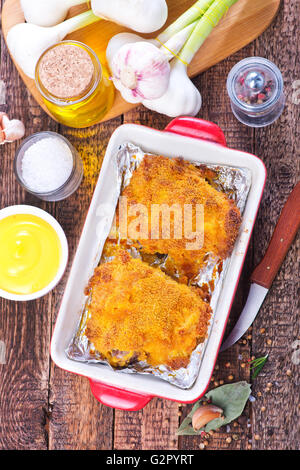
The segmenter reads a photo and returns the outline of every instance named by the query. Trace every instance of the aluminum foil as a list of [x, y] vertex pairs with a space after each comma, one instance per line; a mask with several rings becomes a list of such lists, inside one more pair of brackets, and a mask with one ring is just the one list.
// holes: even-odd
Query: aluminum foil
[[[165, 365], [154, 367], [144, 362], [138, 362], [117, 370], [123, 373], [151, 374], [184, 389], [190, 388], [197, 378], [205, 349], [214, 321], [214, 314], [222, 286], [222, 282], [227, 270], [230, 259], [221, 260], [208, 253], [205, 265], [190, 283], [204, 289], [212, 309], [212, 315], [206, 340], [198, 345], [191, 355], [189, 366], [174, 371]], [[196, 162], [191, 162], [202, 170], [210, 170], [210, 176], [209, 181], [216, 189], [225, 193], [233, 200], [243, 214], [251, 184], [251, 172], [245, 168], [236, 168]], [[74, 337], [66, 351], [67, 356], [71, 359], [82, 362], [104, 364], [114, 370], [110, 364], [102, 358], [100, 354], [84, 334], [89, 313], [88, 306], [90, 300], [88, 297], [78, 328]], [[145, 155], [142, 149], [130, 143], [125, 143], [120, 148], [115, 157], [115, 161], [118, 173], [118, 190], [120, 194], [129, 183], [132, 175], [141, 162]], [[151, 264], [163, 269], [167, 256], [157, 256]], [[133, 257], [141, 256], [133, 247], [130, 252]], [[100, 263], [106, 262], [110, 259], [102, 257]]]

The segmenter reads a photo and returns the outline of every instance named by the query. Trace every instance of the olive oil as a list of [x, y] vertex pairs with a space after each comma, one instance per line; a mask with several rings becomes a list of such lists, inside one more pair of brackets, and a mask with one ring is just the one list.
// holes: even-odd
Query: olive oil
[[108, 71], [100, 62], [94, 51], [84, 44], [74, 41], [63, 41], [45, 51], [39, 60], [36, 70], [36, 84], [48, 109], [56, 120], [65, 125], [77, 128], [83, 128], [91, 126], [102, 120], [112, 107], [114, 100], [114, 85], [109, 79]]

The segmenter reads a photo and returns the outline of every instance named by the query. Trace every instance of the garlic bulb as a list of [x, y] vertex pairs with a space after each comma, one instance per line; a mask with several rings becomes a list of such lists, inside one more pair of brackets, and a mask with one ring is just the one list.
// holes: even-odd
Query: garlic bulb
[[168, 8], [165, 0], [91, 0], [91, 6], [95, 15], [99, 16], [108, 20], [115, 22], [140, 33], [151, 33], [161, 28], [166, 22], [168, 15]]
[[187, 74], [187, 68], [183, 63], [178, 60], [174, 60], [171, 65], [171, 70], [168, 88], [165, 94], [158, 99], [147, 100], [143, 100], [143, 105], [152, 110], [170, 117], [175, 117], [183, 115], [195, 116], [200, 110], [202, 103], [201, 94], [189, 78]]
[[125, 44], [114, 54], [110, 64], [111, 71], [113, 76], [112, 79], [116, 88], [120, 91], [123, 97], [127, 102], [134, 103], [138, 103], [144, 100], [154, 100], [160, 98], [167, 91], [170, 75], [170, 65], [166, 54], [154, 45], [146, 41], [141, 41], [128, 44]]
[[73, 6], [85, 3], [85, 0], [21, 0], [21, 6], [23, 10], [26, 22], [40, 26], [47, 27], [53, 26], [63, 21], [66, 17], [69, 9]]
[[35, 75], [35, 67], [41, 55], [46, 49], [63, 40], [66, 35], [95, 22], [101, 19], [96, 17], [91, 10], [64, 21], [57, 25], [49, 27], [43, 27], [28, 23], [21, 23], [17, 24], [10, 29], [7, 35], [7, 44], [11, 54], [18, 65], [27, 76], [34, 79]]

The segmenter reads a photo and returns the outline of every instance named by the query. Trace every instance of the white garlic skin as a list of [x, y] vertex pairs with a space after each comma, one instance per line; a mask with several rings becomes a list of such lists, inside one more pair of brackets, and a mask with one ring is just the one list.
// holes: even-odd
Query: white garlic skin
[[35, 70], [37, 62], [44, 51], [49, 47], [59, 42], [63, 39], [64, 35], [60, 33], [60, 31], [57, 26], [48, 28], [26, 23], [19, 23], [10, 29], [7, 35], [7, 44], [11, 54], [18, 65], [28, 77], [35, 79]]
[[157, 99], [164, 95], [168, 87], [170, 75], [170, 65], [167, 57], [158, 47], [147, 41], [138, 41], [140, 42], [127, 43], [120, 47], [114, 55], [110, 62], [110, 66], [112, 74], [112, 79], [116, 87], [121, 93], [123, 97], [127, 102], [134, 103], [139, 103], [145, 100], [150, 100]]
[[187, 75], [187, 69], [185, 65], [177, 59], [171, 63], [171, 71], [168, 89], [164, 95], [158, 99], [152, 100], [145, 100], [141, 103], [149, 109], [168, 116], [170, 117], [187, 116], [193, 116], [197, 115], [201, 108], [202, 102], [201, 94]]
[[159, 43], [154, 39], [146, 40], [140, 36], [133, 33], [126, 32], [122, 33], [119, 33], [113, 36], [108, 43], [106, 51], [106, 55], [107, 61], [111, 69], [112, 60], [114, 56], [117, 52], [123, 45], [143, 41], [151, 43], [158, 47], [159, 47]]
[[25, 133], [25, 129], [24, 124], [20, 121], [15, 119], [11, 120], [8, 117], [5, 113], [0, 113], [0, 145], [17, 140], [21, 139]]
[[58, 24], [66, 18], [69, 7], [73, 4], [68, 0], [21, 0], [21, 6], [24, 13], [25, 18], [26, 22], [40, 26], [47, 27], [53, 26]]
[[168, 16], [168, 8], [165, 0], [91, 0], [91, 6], [95, 15], [105, 18], [109, 20], [127, 27], [128, 28], [141, 33], [149, 33], [159, 30], [165, 23]]

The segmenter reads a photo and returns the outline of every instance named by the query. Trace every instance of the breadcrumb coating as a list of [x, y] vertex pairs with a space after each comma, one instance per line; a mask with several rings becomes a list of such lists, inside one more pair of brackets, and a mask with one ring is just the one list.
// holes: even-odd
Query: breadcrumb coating
[[[215, 189], [203, 176], [204, 171], [181, 159], [171, 159], [161, 156], [146, 155], [140, 165], [134, 172], [129, 184], [121, 195], [127, 198], [128, 212], [128, 226], [133, 223], [137, 215], [130, 215], [130, 211], [136, 203], [143, 204], [147, 209], [148, 224], [147, 236], [136, 237], [132, 242], [143, 255], [159, 253], [168, 255], [166, 271], [170, 273], [178, 273], [181, 282], [187, 283], [199, 273], [209, 255], [221, 260], [227, 258], [231, 253], [238, 235], [241, 222], [240, 212], [233, 201], [224, 193]], [[191, 232], [196, 229], [196, 205], [203, 205], [204, 223], [201, 229], [204, 236], [202, 247], [198, 249], [191, 249], [191, 239], [187, 229], [173, 211], [170, 215], [170, 239], [164, 239], [160, 228], [159, 239], [154, 239], [151, 233], [153, 214], [153, 206], [158, 204], [171, 206], [178, 205], [183, 215], [185, 204], [193, 208]], [[176, 239], [175, 234], [182, 232], [182, 239]], [[127, 237], [123, 237], [122, 244], [127, 243]]]
[[132, 258], [126, 251], [119, 249], [114, 259], [97, 267], [86, 292], [92, 296], [89, 306], [89, 318], [87, 322], [86, 335], [93, 344], [98, 352], [115, 367], [123, 367], [133, 362], [140, 361], [146, 361], [150, 366], [166, 365], [174, 369], [188, 366], [191, 354], [198, 344], [205, 339], [211, 312], [211, 307], [198, 296], [194, 290], [175, 281], [158, 269], [149, 266], [141, 260]]
[[[181, 159], [171, 159], [161, 156], [146, 155], [133, 174], [129, 183], [122, 193], [127, 205], [126, 215], [127, 227], [136, 227], [135, 236], [121, 230], [120, 201], [116, 215], [116, 225], [105, 245], [103, 257], [106, 262], [97, 267], [86, 292], [91, 296], [86, 334], [99, 353], [114, 367], [125, 367], [132, 363], [144, 361], [151, 366], [167, 365], [174, 370], [188, 365], [193, 351], [206, 338], [211, 312], [209, 301], [210, 297], [204, 286], [197, 288], [191, 285], [210, 257], [216, 260], [214, 272], [222, 269], [222, 261], [231, 254], [240, 229], [241, 215], [233, 200], [213, 185], [215, 173], [205, 167], [199, 168]], [[202, 246], [188, 250], [193, 240], [185, 227], [186, 219], [178, 217], [178, 212], [170, 210], [167, 216], [171, 236], [165, 238], [161, 224], [153, 239], [153, 222], [155, 205], [177, 208], [183, 216], [185, 204], [193, 208], [190, 231], [194, 232], [196, 227], [196, 205], [203, 207], [204, 217]], [[164, 260], [159, 269], [154, 267], [158, 256]], [[142, 204], [146, 214], [141, 210], [137, 217], [136, 204]], [[137, 250], [142, 259], [134, 258], [127, 252], [132, 253]], [[209, 287], [213, 289], [214, 276]]]

